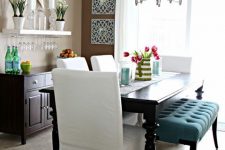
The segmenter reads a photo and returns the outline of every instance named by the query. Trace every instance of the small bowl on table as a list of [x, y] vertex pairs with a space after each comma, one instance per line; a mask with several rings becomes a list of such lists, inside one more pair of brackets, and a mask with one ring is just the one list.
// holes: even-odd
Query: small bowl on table
[[27, 73], [29, 73], [31, 69], [32, 65], [30, 64], [26, 64], [22, 63], [21, 66], [21, 68], [22, 72]]

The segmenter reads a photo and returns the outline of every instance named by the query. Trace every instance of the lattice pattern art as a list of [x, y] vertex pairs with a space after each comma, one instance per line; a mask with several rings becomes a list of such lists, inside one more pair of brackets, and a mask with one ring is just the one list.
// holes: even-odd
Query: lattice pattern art
[[114, 19], [92, 19], [91, 22], [91, 44], [104, 44], [113, 45], [114, 43]]
[[92, 14], [114, 14], [115, 12], [115, 8], [116, 0], [92, 0]]

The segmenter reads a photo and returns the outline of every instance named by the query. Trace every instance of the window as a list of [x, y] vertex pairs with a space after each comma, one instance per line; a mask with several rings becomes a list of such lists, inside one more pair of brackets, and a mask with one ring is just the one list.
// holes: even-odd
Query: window
[[[190, 17], [190, 1], [183, 0], [182, 6], [177, 3], [173, 1], [171, 5], [168, 1], [162, 1], [160, 8], [156, 5], [154, 0], [147, 0], [137, 6], [129, 0], [125, 0], [122, 2], [124, 6], [120, 5], [120, 10], [116, 12], [116, 22], [119, 21], [116, 31], [116, 38], [121, 37], [119, 41], [117, 39], [115, 43], [120, 45], [120, 47], [115, 46], [117, 52], [115, 53], [117, 57], [121, 60], [123, 51], [138, 49], [142, 49], [146, 46], [150, 46], [155, 45], [159, 48], [159, 53], [169, 55], [183, 55], [187, 52], [189, 44], [189, 39]], [[120, 25], [120, 30], [119, 27], [119, 23]]]
[[187, 18], [187, 1], [183, 0], [182, 6], [177, 3], [174, 2], [173, 1], [171, 5], [168, 1], [162, 1], [160, 7], [156, 6], [154, 0], [148, 0], [139, 5], [139, 23], [138, 34], [139, 32], [138, 39], [138, 48], [142, 48], [146, 45], [150, 44], [151, 45], [153, 44], [158, 46], [161, 54], [179, 54], [187, 50], [188, 43], [187, 29], [189, 25]]

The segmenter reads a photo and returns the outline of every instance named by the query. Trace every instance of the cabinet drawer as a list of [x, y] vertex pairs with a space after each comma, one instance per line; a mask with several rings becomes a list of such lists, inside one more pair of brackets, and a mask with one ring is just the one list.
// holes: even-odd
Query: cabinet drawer
[[45, 75], [35, 75], [37, 76], [26, 77], [25, 81], [26, 85], [26, 86], [28, 90], [38, 88], [45, 86]]
[[49, 73], [47, 74], [46, 75], [46, 86], [52, 86], [53, 84], [52, 75], [53, 74]]

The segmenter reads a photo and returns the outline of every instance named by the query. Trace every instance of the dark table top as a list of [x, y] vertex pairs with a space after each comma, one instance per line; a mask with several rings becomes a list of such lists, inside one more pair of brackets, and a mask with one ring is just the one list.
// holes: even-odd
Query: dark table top
[[[199, 80], [194, 80], [192, 76], [189, 74], [183, 74], [183, 73], [177, 75], [152, 84], [148, 86], [138, 90], [130, 93], [126, 95], [121, 95], [122, 100], [132, 101], [136, 102], [147, 103], [151, 103], [156, 105], [167, 99], [176, 95], [183, 91], [186, 88], [192, 84], [196, 82], [197, 83], [199, 83]], [[48, 88], [40, 90], [40, 92], [49, 93], [55, 94], [54, 93], [54, 89], [55, 88], [51, 87], [49, 88]]]
[[158, 104], [163, 101], [171, 97], [176, 95], [181, 92], [186, 88], [197, 81], [199, 84], [198, 80], [195, 81], [191, 75], [182, 73], [183, 74], [178, 74], [174, 76], [163, 80], [152, 84], [146, 87], [128, 94], [122, 96], [122, 99], [137, 101], [137, 99], [143, 103], [153, 103]]

